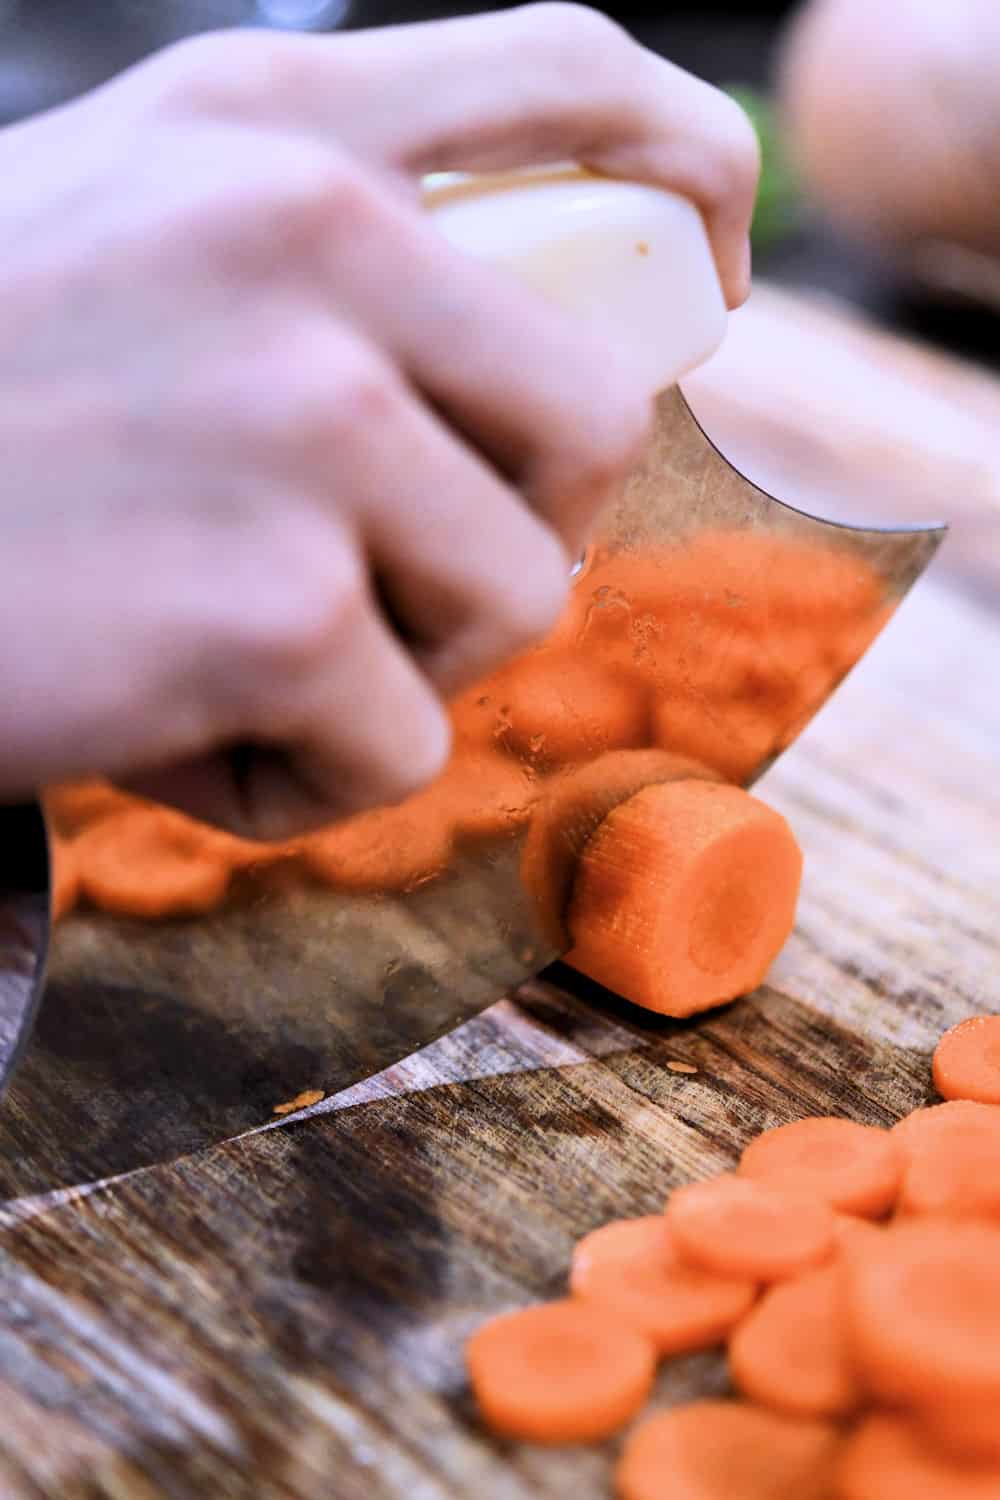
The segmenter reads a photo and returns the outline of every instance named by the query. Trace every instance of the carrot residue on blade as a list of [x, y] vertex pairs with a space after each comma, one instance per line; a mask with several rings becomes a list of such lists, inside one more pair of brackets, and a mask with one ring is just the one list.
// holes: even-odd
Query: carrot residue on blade
[[842, 1258], [846, 1325], [855, 1363], [869, 1390], [887, 1403], [932, 1409], [990, 1402], [1000, 1412], [1000, 1228], [945, 1219], [921, 1219], [886, 1230], [883, 1234], [848, 1248]]
[[708, 780], [717, 780], [717, 774], [686, 758], [655, 749], [611, 751], [584, 765], [565, 770], [547, 781], [531, 811], [531, 819], [521, 857], [521, 879], [535, 909], [541, 927], [550, 942], [564, 952], [571, 942], [565, 919], [579, 857], [588, 840], [611, 811], [646, 786], [702, 776]]
[[672, 1355], [709, 1347], [722, 1342], [753, 1304], [758, 1289], [753, 1281], [722, 1277], [690, 1267], [678, 1258], [662, 1214], [613, 1222], [587, 1235], [576, 1246], [571, 1264], [570, 1287], [574, 1296], [603, 1304], [650, 1337], [661, 1355]]
[[744, 1395], [763, 1405], [797, 1416], [840, 1417], [852, 1413], [861, 1403], [862, 1393], [852, 1373], [850, 1354], [841, 1312], [838, 1268], [824, 1266], [767, 1290], [763, 1299], [734, 1332], [729, 1343], [729, 1368], [735, 1384]]
[[829, 1473], [840, 1439], [836, 1428], [829, 1423], [796, 1419], [735, 1403], [707, 1400], [661, 1412], [643, 1422], [629, 1436], [615, 1477], [619, 1500], [829, 1500]]
[[486, 1424], [501, 1435], [545, 1443], [586, 1442], [610, 1436], [634, 1415], [648, 1395], [655, 1375], [656, 1357], [652, 1341], [605, 1307], [573, 1298], [501, 1315], [479, 1329], [466, 1344], [466, 1357], [472, 1388]]
[[781, 815], [739, 788], [705, 781], [688, 780], [646, 787], [616, 807], [602, 822], [580, 854], [567, 920], [574, 944], [567, 961], [583, 973], [635, 1003], [672, 1016], [684, 1017], [744, 994], [759, 985], [793, 927], [803, 858], [788, 824]]
[[611, 750], [639, 747], [649, 743], [649, 707], [647, 690], [638, 677], [597, 662], [592, 655], [541, 648], [517, 659], [484, 685], [484, 692], [495, 702], [497, 711], [496, 739], [512, 752], [542, 765], [556, 766], [587, 759]]
[[666, 1219], [678, 1254], [691, 1264], [723, 1275], [747, 1277], [760, 1282], [778, 1281], [830, 1260], [836, 1248], [836, 1230], [833, 1212], [820, 1200], [791, 1196], [768, 1186], [727, 1173], [674, 1190], [666, 1205]]
[[967, 1100], [1000, 1106], [1000, 1016], [986, 1015], [969, 1018], [946, 1032], [937, 1045], [933, 1059], [933, 1079], [938, 1092], [945, 1100]]
[[756, 705], [722, 700], [713, 704], [675, 689], [657, 702], [652, 713], [653, 741], [663, 749], [702, 760], [727, 780], [740, 784], [745, 783], [778, 748], [782, 719], [770, 705]]
[[743, 1152], [739, 1168], [739, 1175], [772, 1184], [795, 1194], [819, 1197], [841, 1212], [879, 1219], [893, 1207], [902, 1178], [905, 1159], [901, 1147], [889, 1132], [841, 1118], [816, 1117], [803, 1119], [766, 1131], [754, 1139]]
[[996, 1500], [1000, 1494], [1000, 1468], [957, 1464], [930, 1444], [917, 1422], [891, 1413], [877, 1413], [869, 1416], [848, 1440], [837, 1471], [836, 1500]]
[[221, 903], [229, 882], [230, 870], [212, 831], [179, 814], [145, 802], [91, 825], [76, 840], [81, 894], [105, 909], [143, 919], [208, 913]]
[[539, 778], [528, 767], [500, 751], [482, 748], [464, 747], [458, 750], [444, 772], [424, 791], [410, 799], [410, 806], [431, 820], [437, 819], [444, 828], [450, 828], [457, 839], [469, 841], [497, 837], [513, 832], [527, 821], [540, 790]]
[[453, 842], [453, 829], [422, 802], [423, 792], [397, 806], [364, 812], [301, 839], [301, 856], [307, 870], [319, 881], [341, 889], [362, 892], [401, 892], [441, 872], [447, 865]]

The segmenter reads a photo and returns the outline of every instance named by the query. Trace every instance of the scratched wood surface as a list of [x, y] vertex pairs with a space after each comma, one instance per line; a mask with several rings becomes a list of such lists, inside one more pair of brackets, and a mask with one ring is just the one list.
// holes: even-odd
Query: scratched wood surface
[[[177, 1141], [158, 1143], [174, 1160], [52, 1192], [16, 1192], [0, 1210], [0, 1497], [71, 1500], [277, 1496], [347, 1500], [513, 1500], [606, 1496], [614, 1446], [554, 1453], [489, 1441], [479, 1432], [462, 1379], [461, 1339], [487, 1312], [559, 1291], [573, 1238], [611, 1216], [654, 1210], [672, 1185], [732, 1163], [742, 1144], [764, 1125], [822, 1110], [885, 1123], [930, 1096], [928, 1054], [944, 1026], [1000, 1002], [1000, 692], [1000, 516], [984, 493], [970, 513], [977, 546], [962, 531], [851, 679], [759, 789], [791, 818], [808, 857], [799, 925], [763, 991], [694, 1023], [649, 1020], [605, 993], [557, 974], [524, 990], [385, 1074], [274, 1126], [176, 1158]], [[725, 1388], [723, 1363], [710, 1354], [668, 1368], [656, 1401]], [[870, 443], [840, 451], [826, 483], [844, 497], [873, 485]], [[881, 340], [867, 395], [867, 422], [884, 372], [896, 400], [919, 355]], [[813, 479], [823, 474], [807, 432], [822, 421], [797, 403], [788, 429], [772, 419], [773, 453], [808, 453]], [[948, 364], [940, 382], [944, 403], [969, 379], [977, 421], [991, 420], [984, 378]], [[880, 502], [905, 513], [907, 463], [898, 434]], [[961, 488], [967, 452], [955, 451], [950, 502], [947, 457], [938, 451], [942, 512], [969, 507]], [[299, 1087], [322, 1086], [302, 1052]], [[693, 1075], [670, 1071], [670, 1060], [693, 1064]], [[918, 402], [925, 419], [934, 381]]]

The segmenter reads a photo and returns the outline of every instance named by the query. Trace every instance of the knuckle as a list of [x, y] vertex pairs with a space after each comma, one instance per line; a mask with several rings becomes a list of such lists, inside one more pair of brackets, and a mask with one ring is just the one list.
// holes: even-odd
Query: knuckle
[[275, 713], [279, 725], [288, 700], [330, 660], [331, 654], [347, 650], [363, 618], [372, 607], [367, 582], [362, 569], [345, 554], [331, 568], [301, 566], [258, 597], [241, 640], [241, 653], [248, 680], [262, 685], [261, 707], [265, 713]]
[[287, 173], [283, 182], [278, 210], [287, 235], [298, 240], [333, 242], [340, 233], [355, 237], [379, 233], [384, 221], [384, 209], [372, 180], [367, 179], [346, 160], [330, 150], [297, 159], [294, 171]]
[[[158, 81], [151, 98], [168, 115], [240, 117], [251, 111], [284, 118], [297, 109], [304, 93], [313, 88], [316, 75], [315, 59], [312, 48], [298, 35], [242, 27], [223, 29], [183, 39], [160, 49], [143, 68]], [[324, 56], [323, 75], [333, 91], [356, 80], [350, 62], [333, 50]]]
[[360, 349], [351, 353], [331, 376], [321, 417], [326, 442], [336, 450], [363, 447], [369, 449], [391, 440], [392, 431], [396, 427], [404, 397], [401, 379], [393, 367], [370, 350]]
[[156, 81], [153, 97], [161, 112], [197, 115], [227, 113], [248, 91], [247, 68], [248, 54], [257, 50], [248, 45], [250, 38], [245, 34], [233, 32], [217, 32], [183, 39], [161, 50], [148, 64]]
[[533, 34], [545, 41], [557, 42], [561, 48], [568, 48], [573, 55], [592, 60], [594, 54], [625, 38], [627, 33], [605, 13], [575, 0], [537, 0], [538, 2], [521, 8], [521, 17]]
[[357, 455], [391, 439], [402, 397], [401, 380], [392, 367], [368, 350], [341, 352], [317, 351], [314, 339], [290, 340], [265, 363], [269, 388], [242, 403], [247, 440], [282, 472], [291, 476], [316, 475], [317, 464], [328, 465], [332, 456], [344, 476], [350, 476]]
[[215, 194], [206, 202], [193, 204], [194, 228], [207, 248], [214, 247], [234, 269], [258, 276], [287, 275], [289, 266], [310, 263], [344, 225], [355, 233], [371, 225], [376, 207], [375, 195], [348, 166], [333, 155], [298, 149], [278, 152], [230, 188]]

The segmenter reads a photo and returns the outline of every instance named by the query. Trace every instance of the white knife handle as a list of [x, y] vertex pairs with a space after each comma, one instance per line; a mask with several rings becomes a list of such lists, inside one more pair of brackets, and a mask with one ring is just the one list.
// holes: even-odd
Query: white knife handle
[[476, 177], [442, 173], [425, 180], [425, 205], [446, 237], [459, 248], [509, 269], [522, 280], [589, 323], [598, 336], [628, 349], [648, 376], [652, 390], [662, 389], [708, 358], [720, 345], [726, 329], [726, 310], [702, 218], [691, 202], [659, 188], [591, 175], [573, 166]]

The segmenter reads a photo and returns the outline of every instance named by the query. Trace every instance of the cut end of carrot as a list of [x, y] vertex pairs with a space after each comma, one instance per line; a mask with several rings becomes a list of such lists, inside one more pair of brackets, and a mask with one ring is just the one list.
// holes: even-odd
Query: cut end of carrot
[[497, 1434], [542, 1443], [588, 1442], [610, 1436], [632, 1417], [649, 1395], [657, 1361], [652, 1341], [606, 1308], [583, 1300], [567, 1300], [505, 1314], [484, 1325], [466, 1344], [466, 1357], [474, 1394], [485, 1421]]
[[806, 1118], [765, 1132], [748, 1145], [741, 1158], [739, 1175], [770, 1183], [793, 1193], [821, 1198], [838, 1211], [876, 1219], [886, 1215], [894, 1205], [903, 1175], [905, 1160], [900, 1144], [886, 1131], [837, 1117]]
[[938, 1093], [946, 1100], [965, 1100], [1000, 1106], [1000, 1016], [986, 1015], [968, 1019], [945, 1033], [938, 1044], [933, 1057], [933, 1080]]
[[794, 1500], [829, 1500], [829, 1470], [840, 1440], [836, 1429], [828, 1423], [795, 1419], [731, 1402], [703, 1401], [662, 1412], [646, 1420], [629, 1435], [615, 1479], [620, 1500]]
[[782, 816], [737, 787], [691, 780], [647, 787], [617, 806], [599, 826], [580, 855], [567, 919], [574, 945], [568, 959], [577, 969], [638, 1005], [673, 1016], [686, 1016], [746, 994], [760, 983], [793, 927], [801, 876], [803, 855]]
[[610, 812], [645, 787], [704, 776], [705, 780], [717, 780], [715, 773], [686, 758], [655, 749], [612, 751], [583, 766], [564, 771], [547, 782], [534, 806], [521, 858], [521, 878], [547, 939], [564, 953], [572, 941], [565, 920], [580, 854], [591, 837]]

